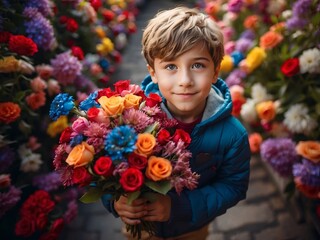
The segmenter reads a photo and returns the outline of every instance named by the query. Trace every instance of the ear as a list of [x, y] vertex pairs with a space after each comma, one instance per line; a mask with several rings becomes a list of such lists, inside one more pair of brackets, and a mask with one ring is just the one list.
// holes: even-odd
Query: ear
[[219, 64], [215, 69], [214, 75], [212, 81], [212, 82], [214, 85], [217, 81], [219, 75], [220, 67], [222, 65]]
[[151, 66], [147, 64], [147, 68], [150, 75], [152, 79], [153, 83], [157, 83], [158, 82], [155, 71]]

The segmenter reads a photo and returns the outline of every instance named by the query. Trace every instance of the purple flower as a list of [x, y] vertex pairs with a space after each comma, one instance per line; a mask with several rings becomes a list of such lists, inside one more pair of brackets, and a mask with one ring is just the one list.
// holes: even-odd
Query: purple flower
[[26, 7], [32, 7], [37, 9], [43, 16], [47, 17], [52, 15], [52, 10], [50, 4], [48, 0], [30, 0], [26, 2]]
[[243, 5], [243, 1], [241, 0], [230, 0], [228, 3], [228, 11], [235, 13], [239, 13], [240, 12]]
[[51, 64], [53, 68], [53, 74], [55, 78], [56, 78], [58, 82], [65, 86], [73, 84], [74, 81], [77, 76], [81, 74], [82, 66], [78, 59], [70, 54], [69, 52], [63, 52], [65, 53], [58, 54], [55, 58], [51, 60]]
[[0, 192], [0, 218], [9, 210], [16, 205], [19, 200], [20, 200], [22, 192], [21, 191], [21, 190], [13, 186], [11, 186], [7, 192]]
[[7, 146], [3, 146], [5, 147], [0, 148], [0, 173], [5, 171], [10, 167], [13, 162], [15, 158], [15, 154], [13, 150], [9, 147]]
[[62, 185], [60, 177], [60, 174], [56, 172], [50, 172], [50, 173], [42, 175], [37, 176], [33, 178], [33, 185], [38, 187], [40, 189], [44, 190], [48, 192], [55, 190], [56, 190]]
[[293, 16], [297, 16], [299, 17], [306, 16], [308, 15], [311, 8], [312, 2], [312, 0], [298, 0], [293, 4], [292, 11]]
[[78, 205], [76, 200], [74, 200], [68, 203], [68, 208], [66, 212], [64, 213], [63, 218], [65, 220], [66, 224], [70, 223], [78, 214]]
[[54, 48], [56, 43], [56, 41], [53, 28], [48, 19], [47, 19], [35, 8], [29, 7], [24, 9], [23, 14], [28, 20], [25, 23], [26, 30], [27, 36], [33, 40], [37, 45], [38, 47], [43, 49], [44, 50], [50, 50]]
[[243, 71], [240, 69], [236, 69], [232, 71], [225, 80], [225, 81], [229, 87], [233, 86], [234, 85], [242, 85], [243, 81], [243, 80], [246, 76], [247, 74]]
[[279, 173], [279, 175], [286, 177], [292, 175], [292, 168], [293, 164], [297, 162], [299, 158], [295, 150], [295, 143], [291, 139], [287, 138], [277, 138], [273, 139], [269, 138], [261, 144], [261, 148], [260, 153], [263, 160], [268, 162], [275, 171]]
[[289, 19], [286, 21], [286, 25], [289, 30], [300, 29], [304, 28], [309, 23], [307, 19], [304, 19], [294, 16], [293, 17]]
[[252, 41], [255, 40], [255, 33], [251, 30], [247, 30], [243, 32], [242, 32], [239, 38], [244, 38], [248, 39]]
[[236, 40], [235, 46], [235, 50], [236, 50], [243, 53], [247, 52], [252, 46], [253, 45], [253, 41], [251, 39], [247, 38], [240, 38], [237, 42]]
[[320, 164], [316, 164], [306, 159], [302, 159], [302, 161], [301, 163], [297, 163], [293, 165], [293, 176], [295, 177], [299, 177], [301, 181], [304, 185], [315, 187], [316, 187], [320, 186]]

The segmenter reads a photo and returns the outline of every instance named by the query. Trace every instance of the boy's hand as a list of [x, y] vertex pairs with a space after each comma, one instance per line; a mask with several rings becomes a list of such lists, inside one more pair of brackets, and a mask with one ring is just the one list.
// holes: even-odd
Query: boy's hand
[[136, 225], [141, 223], [140, 219], [147, 215], [146, 203], [146, 199], [144, 199], [140, 198], [133, 201], [131, 205], [127, 204], [128, 199], [126, 197], [122, 196], [121, 196], [119, 200], [114, 202], [114, 207], [123, 222], [130, 225]]
[[169, 220], [171, 212], [171, 199], [169, 196], [165, 195], [157, 194], [156, 201], [152, 202], [148, 202], [146, 205], [147, 214], [143, 218], [143, 220], [150, 221], [155, 221], [164, 222]]

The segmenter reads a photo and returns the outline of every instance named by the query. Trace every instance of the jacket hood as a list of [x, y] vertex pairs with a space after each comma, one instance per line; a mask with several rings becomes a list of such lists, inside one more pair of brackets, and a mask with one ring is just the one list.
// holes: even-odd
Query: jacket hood
[[[232, 110], [232, 102], [231, 95], [229, 89], [227, 85], [223, 80], [219, 78], [215, 84], [212, 84], [212, 88], [207, 99], [207, 103], [203, 115], [201, 122], [197, 127], [200, 127], [204, 125], [213, 123], [222, 119], [230, 115]], [[162, 97], [164, 102], [166, 101], [161, 94], [158, 87], [158, 84], [153, 83], [149, 74], [142, 82], [141, 86], [147, 96], [151, 93], [156, 93]], [[172, 118], [172, 116], [164, 103], [162, 105], [163, 110], [167, 113], [170, 118]]]

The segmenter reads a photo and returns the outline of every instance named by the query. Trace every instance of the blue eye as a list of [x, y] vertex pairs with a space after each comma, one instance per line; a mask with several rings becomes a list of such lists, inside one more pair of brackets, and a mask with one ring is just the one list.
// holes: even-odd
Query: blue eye
[[170, 70], [174, 70], [178, 68], [174, 65], [172, 64], [168, 64], [170, 65], [165, 66], [165, 69]]
[[200, 63], [196, 63], [192, 65], [192, 69], [193, 68], [199, 69], [204, 67], [204, 65]]

